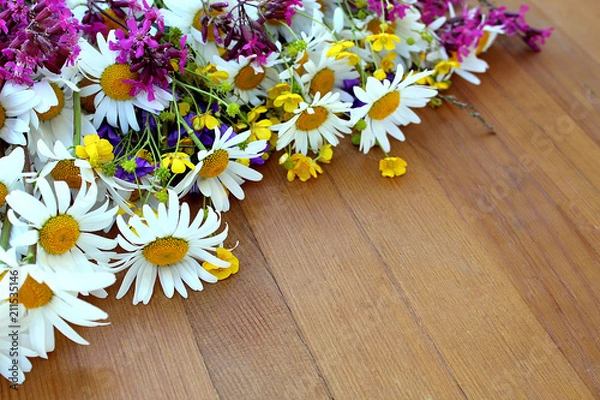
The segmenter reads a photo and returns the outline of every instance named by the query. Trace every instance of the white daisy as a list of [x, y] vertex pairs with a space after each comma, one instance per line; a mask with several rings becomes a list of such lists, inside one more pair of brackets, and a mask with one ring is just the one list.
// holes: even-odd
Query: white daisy
[[[177, 27], [185, 35], [191, 36], [190, 46], [202, 57], [203, 64], [211, 61], [214, 56], [219, 56], [219, 47], [215, 41], [215, 37], [212, 23], [208, 25], [207, 34], [206, 39], [202, 34], [202, 19], [206, 14], [212, 4], [219, 3], [223, 3], [219, 0], [190, 0], [186, 1], [174, 0], [163, 0], [166, 8], [161, 10], [164, 20], [166, 26]], [[213, 9], [208, 12], [208, 16], [213, 17], [222, 13]], [[227, 12], [229, 7], [224, 7], [222, 12]]]
[[[115, 282], [115, 277], [113, 273], [69, 274], [56, 274], [46, 272], [37, 265], [26, 264], [18, 266], [11, 266], [2, 280], [6, 280], [12, 271], [18, 271], [17, 276], [19, 281], [17, 298], [18, 304], [18, 315], [25, 317], [18, 323], [28, 331], [31, 348], [43, 358], [47, 358], [47, 353], [53, 351], [55, 346], [54, 327], [62, 332], [65, 336], [79, 344], [88, 344], [67, 322], [82, 326], [97, 326], [107, 324], [95, 321], [105, 319], [109, 316], [97, 307], [77, 298], [77, 294], [81, 289], [83, 281], [86, 289], [101, 290]], [[0, 312], [4, 315], [8, 315], [11, 305], [9, 301], [10, 293], [3, 290], [0, 294]], [[29, 270], [25, 274], [24, 269]]]
[[240, 159], [246, 159], [259, 157], [266, 147], [266, 140], [259, 140], [248, 143], [243, 150], [238, 146], [242, 143], [246, 142], [250, 135], [250, 131], [235, 135], [230, 128], [222, 134], [218, 127], [215, 131], [215, 140], [210, 150], [202, 150], [197, 153], [199, 161], [195, 168], [189, 172], [174, 189], [180, 196], [186, 195], [195, 184], [203, 195], [209, 198], [217, 211], [227, 211], [229, 207], [228, 191], [240, 200], [244, 199], [245, 195], [241, 187], [245, 180], [258, 181], [262, 179], [262, 174], [236, 161]]
[[503, 26], [499, 25], [500, 26], [492, 26], [486, 25], [483, 29], [484, 33], [482, 37], [479, 39], [478, 44], [476, 51], [476, 55], [486, 52], [492, 45], [496, 39], [499, 34], [504, 34], [505, 30]]
[[46, 113], [53, 107], [58, 106], [58, 98], [49, 82], [44, 80], [38, 80], [29, 88], [35, 93], [37, 98], [34, 101], [34, 105], [29, 112], [22, 117], [21, 118], [35, 128], [39, 127], [39, 122], [38, 115]]
[[[390, 52], [398, 54], [404, 66], [408, 63], [410, 63], [411, 55], [423, 51], [427, 48], [428, 44], [426, 40], [422, 38], [422, 33], [427, 26], [421, 22], [421, 14], [416, 8], [412, 7], [407, 9], [404, 17], [396, 19], [389, 24], [386, 32], [397, 36], [402, 40], [395, 44], [394, 50], [388, 51], [382, 51], [380, 55], [383, 57]], [[381, 33], [381, 22], [377, 16], [372, 16], [366, 24], [367, 30], [373, 34]]]
[[[41, 194], [43, 202], [23, 191], [14, 191], [7, 196], [7, 202], [10, 207], [9, 217], [13, 223], [23, 225], [15, 216], [15, 212], [23, 218], [31, 229], [25, 233], [14, 238], [11, 242], [12, 246], [37, 244], [37, 259], [41, 265], [53, 271], [80, 272], [93, 272], [109, 262], [114, 253], [106, 251], [116, 248], [116, 241], [90, 233], [104, 229], [112, 224], [118, 207], [108, 210], [108, 202], [96, 209], [91, 210], [96, 203], [97, 185], [82, 185], [72, 205], [71, 202], [71, 192], [64, 181], [54, 181], [54, 191], [45, 179], [36, 179], [37, 188]], [[88, 261], [93, 259], [97, 264]]]
[[234, 94], [234, 102], [236, 96], [239, 101], [257, 106], [262, 102], [261, 97], [266, 97], [266, 90], [271, 88], [279, 82], [278, 74], [272, 66], [277, 58], [279, 53], [272, 53], [268, 56], [265, 64], [256, 66], [253, 60], [257, 57], [254, 55], [249, 57], [241, 56], [236, 60], [232, 60], [226, 61], [219, 57], [213, 59], [219, 70], [227, 72], [228, 76], [227, 81], [231, 86]]
[[[302, 68], [303, 64], [325, 49], [329, 49], [332, 42], [336, 42], [336, 35], [343, 29], [344, 19], [343, 11], [338, 7], [336, 11], [333, 23], [333, 30], [329, 30], [325, 24], [313, 21], [309, 30], [299, 32], [299, 39], [303, 41], [306, 45], [306, 49], [297, 54], [294, 64], [298, 73], [302, 75], [304, 71]], [[289, 79], [291, 75], [280, 75], [280, 79]], [[284, 70], [281, 74], [285, 74], [288, 70]]]
[[452, 76], [455, 73], [462, 78], [475, 85], [479, 85], [482, 81], [473, 73], [484, 73], [490, 67], [485, 61], [478, 58], [478, 50], [475, 48], [471, 48], [469, 54], [461, 57], [461, 61], [459, 61], [455, 53], [450, 57], [446, 51], [442, 46], [436, 53], [436, 58], [428, 57], [428, 61], [435, 60], [436, 63], [440, 61], [453, 61], [459, 63], [459, 68], [451, 68], [449, 72], [441, 77], [437, 77], [443, 80], [449, 80]]
[[484, 73], [490, 67], [485, 61], [478, 58], [475, 50], [473, 48], [467, 57], [463, 56], [460, 62], [460, 67], [452, 70], [452, 71], [462, 78], [473, 84], [478, 85], [481, 83], [480, 79], [473, 73]]
[[187, 202], [180, 205], [176, 193], [170, 190], [167, 208], [164, 203], [160, 203], [156, 212], [148, 205], [144, 205], [142, 218], [136, 215], [130, 218], [127, 225], [120, 215], [116, 220], [120, 231], [118, 238], [120, 246], [129, 253], [121, 254], [122, 264], [116, 270], [128, 269], [116, 298], [122, 298], [129, 290], [134, 280], [136, 281], [133, 303], [147, 304], [152, 296], [156, 280], [158, 275], [164, 294], [171, 299], [176, 289], [182, 297], [188, 297], [184, 283], [197, 292], [203, 289], [201, 280], [212, 283], [216, 282], [217, 278], [204, 269], [199, 261], [207, 261], [225, 269], [230, 264], [213, 255], [217, 247], [227, 237], [227, 226], [221, 233], [216, 233], [221, 223], [220, 217], [211, 209], [201, 210], [190, 224], [190, 210]]
[[56, 140], [52, 151], [41, 139], [38, 143], [38, 156], [35, 161], [39, 171], [38, 178], [44, 178], [50, 182], [59, 181], [65, 181], [71, 190], [77, 190], [81, 187], [82, 181], [97, 185], [97, 203], [103, 203], [108, 196], [111, 203], [118, 206], [125, 211], [129, 211], [127, 203], [124, 197], [123, 193], [131, 193], [133, 190], [129, 183], [114, 177], [110, 177], [104, 174], [101, 168], [93, 168], [87, 160], [76, 158], [70, 153], [62, 142]]
[[[8, 311], [0, 320], [0, 374], [10, 381], [14, 384], [22, 384], [25, 380], [25, 373], [30, 372], [33, 366], [27, 357], [36, 357], [38, 354], [31, 349], [29, 335], [25, 333], [22, 326], [14, 324], [8, 317]], [[11, 328], [11, 326], [19, 326], [19, 328]]]
[[22, 178], [25, 161], [25, 155], [22, 147], [17, 147], [8, 155], [0, 158], [0, 208], [3, 207], [6, 202], [7, 195], [14, 190], [23, 188]]
[[123, 133], [127, 133], [130, 127], [136, 131], [140, 130], [135, 107], [145, 110], [152, 113], [157, 113], [163, 110], [173, 98], [169, 92], [155, 85], [153, 86], [155, 99], [150, 102], [147, 91], [140, 91], [135, 97], [130, 94], [133, 85], [124, 81], [134, 80], [138, 77], [137, 73], [131, 72], [130, 65], [116, 63], [116, 57], [120, 52], [109, 50], [108, 41], [116, 41], [114, 31], [110, 31], [106, 40], [99, 32], [97, 36], [98, 50], [82, 38], [79, 43], [81, 50], [79, 62], [79, 68], [86, 78], [93, 82], [81, 89], [81, 97], [94, 96], [94, 104], [96, 108], [93, 120], [93, 124], [97, 129], [105, 119], [111, 126], [120, 127]]
[[351, 119], [354, 124], [363, 118], [366, 123], [366, 127], [361, 133], [360, 148], [365, 154], [378, 142], [384, 152], [390, 152], [390, 144], [387, 133], [402, 142], [405, 138], [398, 125], [406, 126], [410, 123], [420, 123], [420, 118], [409, 108], [423, 107], [428, 103], [430, 98], [436, 95], [437, 91], [421, 85], [414, 85], [415, 82], [427, 76], [431, 75], [433, 71], [425, 71], [414, 75], [412, 70], [403, 80], [403, 67], [398, 64], [395, 79], [391, 82], [386, 79], [382, 82], [373, 77], [367, 79], [366, 88], [354, 87], [354, 92], [357, 99], [366, 104], [358, 108], [353, 109], [351, 113]]
[[300, 78], [304, 86], [307, 93], [314, 97], [318, 91], [323, 96], [330, 92], [338, 93], [342, 101], [353, 101], [353, 96], [344, 90], [344, 80], [351, 80], [359, 77], [358, 71], [352, 66], [348, 65], [348, 60], [344, 58], [338, 59], [326, 56], [328, 49], [324, 49], [321, 53], [317, 63], [310, 59], [303, 65], [305, 72]]
[[35, 161], [38, 172], [38, 177], [46, 179], [51, 182], [56, 181], [62, 181], [66, 182], [70, 189], [77, 190], [81, 187], [83, 181], [92, 184], [95, 182], [95, 178], [94, 171], [88, 161], [75, 158], [67, 148], [61, 141], [55, 141], [52, 151], [49, 147], [46, 142], [40, 139], [37, 144], [38, 151]]
[[[308, 31], [313, 23], [314, 22], [322, 22], [324, 15], [322, 8], [323, 2], [318, 0], [302, 0], [302, 7], [296, 11], [296, 12], [292, 17], [290, 27], [295, 32]], [[290, 40], [294, 39], [293, 35]]]
[[27, 275], [28, 268], [22, 269], [17, 261], [17, 257], [14, 247], [6, 251], [0, 246], [0, 297], [3, 301], [8, 299], [8, 311], [0, 316], [0, 373], [7, 379], [16, 384], [21, 384], [25, 379], [24, 373], [30, 371], [32, 366], [27, 357], [36, 357], [37, 353], [32, 350], [27, 332], [27, 325], [22, 322], [24, 315], [19, 312], [16, 295]]
[[317, 0], [302, 0], [302, 6], [292, 5], [291, 8], [295, 11], [291, 18], [291, 22], [290, 26], [286, 26], [284, 21], [282, 22], [278, 20], [266, 20], [265, 25], [270, 32], [275, 36], [279, 35], [287, 42], [291, 42], [297, 39], [293, 32], [309, 32], [313, 23], [322, 23], [323, 21], [324, 14], [321, 9], [322, 2]]
[[32, 109], [36, 106], [39, 99], [34, 91], [26, 86], [22, 85], [16, 85], [5, 81], [0, 94], [0, 138], [10, 144], [26, 145], [26, 140], [24, 134], [29, 132], [29, 124], [27, 118]]
[[318, 91], [312, 103], [301, 102], [294, 112], [294, 116], [284, 123], [271, 126], [272, 130], [279, 132], [277, 143], [277, 150], [282, 149], [293, 141], [294, 150], [306, 155], [309, 148], [316, 153], [323, 144], [324, 140], [334, 146], [339, 143], [338, 137], [342, 137], [344, 133], [351, 133], [352, 122], [341, 118], [335, 114], [350, 112], [352, 103], [344, 103], [339, 100], [339, 93], [329, 92], [322, 97]]
[[[73, 145], [74, 128], [73, 91], [79, 91], [77, 84], [81, 77], [77, 73], [76, 67], [64, 67], [60, 75], [54, 74], [46, 70], [42, 71], [43, 80], [47, 83], [57, 99], [57, 104], [50, 106], [46, 112], [35, 112], [31, 122], [32, 128], [30, 134], [29, 146], [32, 153], [37, 151], [36, 146], [39, 139], [43, 140], [48, 146], [52, 146], [55, 141], [61, 141], [67, 148]], [[81, 115], [81, 131], [82, 135], [97, 133], [91, 122], [91, 116]]]

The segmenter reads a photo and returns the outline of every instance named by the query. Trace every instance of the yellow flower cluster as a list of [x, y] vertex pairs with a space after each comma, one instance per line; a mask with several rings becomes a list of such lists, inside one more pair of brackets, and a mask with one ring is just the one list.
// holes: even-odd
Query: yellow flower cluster
[[291, 155], [287, 153], [280, 157], [279, 162], [287, 171], [287, 178], [291, 183], [297, 177], [304, 183], [312, 177], [317, 179], [318, 173], [324, 173], [318, 161], [325, 164], [329, 164], [333, 156], [333, 150], [331, 144], [325, 144], [319, 149], [318, 156], [314, 159], [299, 153], [295, 153]]

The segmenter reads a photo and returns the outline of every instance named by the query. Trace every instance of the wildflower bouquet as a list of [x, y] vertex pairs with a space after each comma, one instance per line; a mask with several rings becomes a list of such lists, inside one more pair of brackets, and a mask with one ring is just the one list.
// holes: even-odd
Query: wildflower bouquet
[[[298, 0], [232, 0], [227, 2], [203, 0], [67, 0], [0, 0], [0, 144], [3, 156], [0, 160], [0, 373], [17, 385], [31, 368], [30, 357], [45, 357], [53, 350], [55, 328], [77, 343], [88, 344], [70, 325], [95, 326], [106, 324], [107, 313], [85, 301], [86, 296], [105, 297], [118, 272], [124, 271], [117, 297], [121, 298], [133, 287], [133, 303], [149, 303], [158, 280], [166, 297], [203, 290], [203, 282], [214, 283], [239, 271], [239, 261], [224, 244], [228, 231], [220, 216], [230, 208], [230, 196], [244, 200], [243, 183], [261, 180], [260, 166], [276, 154], [290, 181], [314, 179], [332, 159], [333, 147], [346, 137], [366, 154], [375, 147], [384, 154], [379, 166], [383, 177], [396, 177], [406, 172], [406, 161], [390, 155], [390, 137], [404, 141], [403, 127], [421, 121], [413, 109], [453, 100], [438, 93], [448, 88], [456, 75], [476, 85], [489, 65], [478, 57], [490, 47], [498, 35], [520, 36], [535, 52], [552, 31], [534, 29], [525, 22], [526, 7], [515, 13], [488, 4], [472, 9], [456, 0], [354, 0], [334, 1]], [[182, 198], [189, 193], [204, 205], [195, 216]]]

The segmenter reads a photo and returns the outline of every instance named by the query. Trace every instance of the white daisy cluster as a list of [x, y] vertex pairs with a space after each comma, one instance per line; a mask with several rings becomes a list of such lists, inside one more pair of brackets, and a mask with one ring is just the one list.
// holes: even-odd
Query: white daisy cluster
[[[36, 1], [5, 0], [0, 5], [0, 72], [0, 374], [20, 384], [31, 367], [28, 357], [46, 357], [54, 348], [54, 328], [78, 343], [87, 343], [70, 325], [95, 326], [106, 324], [107, 314], [85, 301], [85, 296], [105, 297], [117, 273], [124, 272], [118, 299], [132, 291], [132, 303], [149, 303], [158, 284], [166, 296], [203, 290], [203, 282], [213, 283], [239, 271], [239, 261], [224, 244], [229, 228], [221, 227], [222, 214], [231, 208], [230, 196], [245, 199], [244, 183], [261, 181], [260, 166], [276, 154], [290, 181], [315, 179], [332, 160], [334, 147], [346, 138], [362, 152], [382, 151], [379, 169], [384, 178], [404, 175], [408, 163], [392, 155], [391, 137], [403, 142], [407, 125], [421, 123], [415, 109], [456, 101], [440, 92], [449, 88], [455, 75], [477, 85], [488, 66], [480, 57], [500, 34], [519, 36], [536, 51], [552, 31], [532, 28], [525, 21], [526, 6], [516, 13], [500, 8], [470, 8], [458, 0], [279, 0], [161, 0], [102, 1], [55, 0], [38, 7]], [[193, 214], [187, 199], [204, 206]]]
[[[225, 275], [237, 272], [237, 260], [221, 245], [227, 236], [227, 228], [219, 232], [221, 224], [220, 216], [209, 207], [193, 216], [187, 203], [181, 204], [175, 192], [169, 189], [167, 203], [160, 203], [154, 208], [149, 204], [144, 205], [142, 216], [117, 216], [119, 206], [111, 206], [107, 196], [99, 197], [98, 180], [85, 163], [71, 164], [70, 168], [79, 170], [80, 188], [74, 191], [65, 180], [48, 180], [42, 176], [23, 172], [26, 163], [25, 150], [16, 146], [10, 154], [0, 158], [0, 213], [4, 215], [0, 236], [0, 330], [3, 334], [0, 344], [0, 373], [16, 384], [22, 383], [31, 366], [27, 357], [44, 357], [55, 348], [55, 328], [77, 344], [89, 344], [72, 328], [71, 324], [90, 327], [105, 325], [108, 314], [85, 301], [85, 296], [93, 295], [102, 298], [108, 295], [105, 289], [116, 281], [115, 273], [128, 269], [117, 297], [123, 297], [137, 279], [132, 303], [148, 303], [152, 296], [157, 275], [166, 297], [172, 297], [175, 290], [187, 298], [186, 285], [196, 292], [203, 289], [202, 281], [214, 283]], [[106, 234], [116, 221], [120, 233], [115, 239]], [[38, 147], [45, 155], [54, 156], [41, 140]], [[56, 146], [58, 155], [65, 151], [64, 147]], [[114, 251], [119, 243], [121, 251]], [[56, 161], [53, 170], [60, 167]]]

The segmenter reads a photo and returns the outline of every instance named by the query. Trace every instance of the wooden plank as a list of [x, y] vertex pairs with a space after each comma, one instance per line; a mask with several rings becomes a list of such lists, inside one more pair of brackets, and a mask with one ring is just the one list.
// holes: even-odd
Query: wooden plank
[[120, 300], [114, 299], [118, 286], [113, 286], [109, 291], [109, 298], [89, 301], [109, 313], [111, 325], [103, 327], [77, 329], [92, 345], [80, 346], [68, 341], [59, 333], [55, 352], [49, 354], [49, 360], [33, 359], [33, 369], [17, 392], [9, 388], [5, 379], [0, 386], [0, 398], [21, 399], [106, 399], [108, 395], [112, 398], [134, 399], [138, 398], [167, 399], [179, 398], [214, 399], [218, 398], [198, 348], [180, 298], [168, 299], [161, 294], [155, 295], [148, 306], [132, 305], [132, 292]]
[[[342, 147], [341, 154], [331, 169], [331, 177], [373, 242], [437, 347], [466, 394], [470, 398], [591, 398], [590, 392], [533, 316], [486, 247], [460, 217], [435, 177], [428, 172], [426, 165], [409, 146], [403, 146], [402, 155], [412, 161], [411, 173], [400, 180], [381, 180], [375, 169], [378, 157], [374, 154], [363, 158], [353, 150]], [[441, 121], [435, 126], [419, 126], [420, 131], [444, 132]], [[356, 171], [368, 171], [358, 177]]]
[[321, 399], [330, 397], [328, 390], [313, 359], [304, 342], [292, 316], [270, 272], [254, 236], [247, 223], [238, 203], [233, 203], [232, 208], [224, 217], [230, 224], [228, 245], [233, 246], [238, 239], [240, 243], [234, 254], [241, 260], [240, 273], [215, 285], [208, 285], [202, 295], [190, 297], [184, 304], [196, 338], [220, 398], [225, 399], [239, 398], [242, 393], [244, 399]]
[[441, 121], [445, 124], [444, 133], [422, 131], [408, 137], [408, 141], [435, 176], [443, 176], [440, 182], [463, 217], [487, 246], [513, 284], [562, 352], [593, 392], [600, 392], [600, 372], [592, 366], [600, 364], [600, 341], [595, 327], [600, 325], [600, 261], [557, 207], [556, 203], [542, 190], [523, 164], [502, 143], [503, 126], [499, 126], [499, 135], [483, 134], [480, 126], [465, 113], [454, 108], [446, 107], [423, 114], [425, 125]]
[[244, 201], [241, 206], [280, 288], [317, 363], [334, 398], [464, 398], [462, 391], [446, 368], [435, 347], [421, 327], [398, 289], [390, 280], [387, 268], [331, 182], [325, 177], [303, 184], [299, 182], [289, 184], [281, 167], [273, 163], [266, 167], [265, 183], [247, 187], [248, 198], [256, 201]]
[[[600, 43], [600, 30], [597, 29], [597, 25], [600, 18], [600, 4], [594, 0], [578, 0], [577, 3], [572, 3], [563, 1], [529, 0], [526, 3], [532, 6], [532, 25], [536, 26], [541, 16], [552, 21], [552, 26], [565, 31], [574, 40], [581, 45], [589, 58], [593, 59], [596, 63], [600, 64], [600, 53], [598, 43]], [[520, 2], [513, 0], [508, 0], [508, 4], [515, 5]]]
[[[460, 89], [465, 95], [493, 125], [503, 127], [502, 139], [511, 152], [527, 162], [527, 167], [536, 180], [558, 205], [566, 216], [578, 227], [578, 233], [600, 254], [600, 198], [597, 183], [600, 158], [597, 144], [574, 132], [582, 132], [578, 127], [574, 128], [568, 140], [557, 140], [549, 135], [539, 124], [565, 114], [565, 111], [552, 102], [540, 87], [533, 86], [534, 90], [530, 90], [523, 82], [527, 77], [515, 71], [514, 76], [505, 71], [511, 69], [519, 70], [518, 65], [513, 63], [505, 56], [499, 56], [504, 62], [498, 63], [501, 67], [489, 71], [481, 88], [463, 84]], [[546, 114], [540, 112], [537, 116], [538, 122], [530, 116], [531, 109], [519, 101], [512, 98], [529, 98], [539, 106], [547, 110]], [[544, 107], [544, 101], [548, 101], [548, 107]], [[514, 87], [509, 93], [507, 87]], [[520, 111], [528, 111], [526, 115]], [[581, 157], [577, 156], [580, 151]]]
[[[574, 121], [596, 144], [600, 144], [600, 90], [600, 64], [589, 58], [578, 42], [573, 40], [567, 35], [571, 32], [557, 28], [540, 53], [532, 53], [519, 39], [507, 38], [499, 40], [490, 51], [482, 57], [488, 61], [492, 70], [497, 68], [498, 63], [503, 63], [496, 58], [508, 56], [518, 63], [520, 70], [527, 74], [528, 81], [533, 81], [546, 92], [550, 94], [552, 98], [561, 108], [561, 113], [551, 121], [544, 121], [543, 125], [550, 136], [558, 140], [568, 140], [571, 133]], [[542, 26], [551, 26], [551, 21], [541, 21]], [[541, 12], [534, 8], [531, 12], [538, 16]], [[577, 60], [577, 62], [565, 62], [565, 60]], [[559, 122], [551, 125], [547, 122]]]
[[[529, 74], [519, 67], [519, 63], [501, 48], [497, 48], [486, 57], [495, 68], [491, 68], [484, 78], [491, 88], [483, 90], [479, 87], [466, 84], [460, 86], [470, 86], [464, 91], [470, 95], [473, 91], [478, 91], [478, 99], [485, 99], [486, 106], [491, 108], [491, 99], [513, 105], [519, 112], [518, 118], [534, 126], [538, 135], [534, 137], [536, 142], [548, 141], [556, 149], [556, 153], [567, 159], [576, 169], [569, 168], [569, 172], [577, 172], [590, 182], [596, 189], [600, 188], [600, 176], [597, 172], [600, 147], [586, 134], [572, 117], [569, 112], [559, 105], [554, 94], [533, 80], [529, 79]], [[550, 56], [542, 52], [536, 55], [541, 63]], [[501, 42], [507, 46], [511, 45], [506, 39]], [[502, 117], [507, 114], [495, 113], [495, 116]], [[569, 101], [576, 100], [574, 95]], [[558, 69], [555, 74], [562, 73]]]

